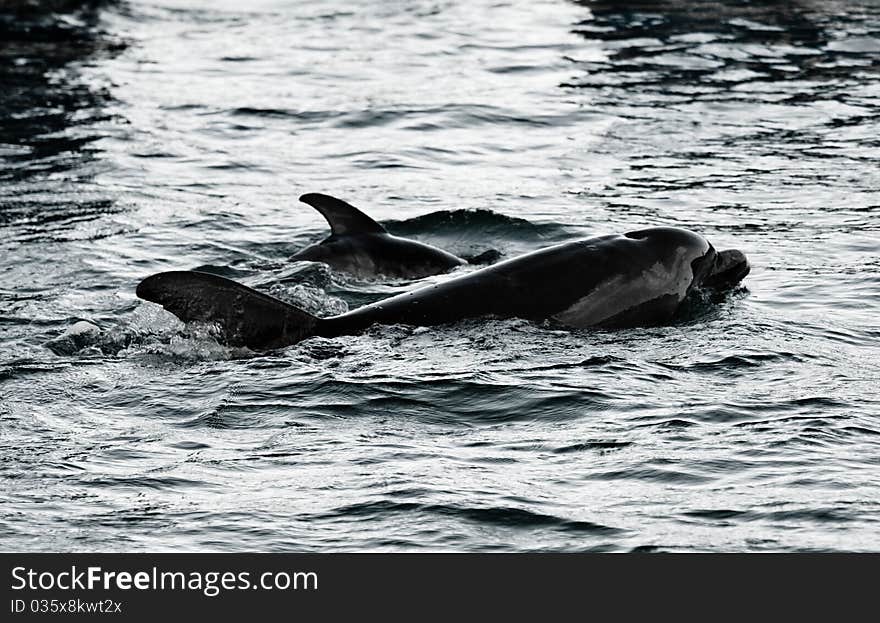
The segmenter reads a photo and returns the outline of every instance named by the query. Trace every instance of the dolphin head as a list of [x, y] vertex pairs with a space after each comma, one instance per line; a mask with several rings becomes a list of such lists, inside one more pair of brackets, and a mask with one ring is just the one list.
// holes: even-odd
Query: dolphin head
[[671, 227], [657, 227], [627, 233], [625, 236], [650, 246], [657, 257], [673, 257], [672, 251], [691, 265], [692, 280], [688, 291], [704, 287], [718, 290], [730, 289], [737, 285], [751, 270], [746, 256], [740, 251], [733, 249], [718, 252], [703, 236], [687, 230]]
[[711, 272], [717, 257], [715, 249], [707, 240], [700, 235], [688, 230], [672, 227], [655, 227], [626, 233], [625, 237], [638, 241], [641, 246], [649, 248], [650, 252], [649, 256], [659, 258], [671, 269], [678, 265], [685, 264], [690, 266], [692, 280], [689, 288], [699, 287], [703, 281]]

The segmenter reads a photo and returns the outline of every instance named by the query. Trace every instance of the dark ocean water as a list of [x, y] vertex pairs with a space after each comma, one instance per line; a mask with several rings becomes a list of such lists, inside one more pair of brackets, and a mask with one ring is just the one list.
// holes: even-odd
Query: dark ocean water
[[[178, 550], [747, 551], [880, 550], [880, 2], [651, 2], [229, 1], [57, 2], [42, 11], [4, 9], [0, 19], [0, 545], [5, 550]], [[699, 305], [671, 327], [620, 331], [560, 331], [522, 321], [479, 320], [429, 329], [378, 326], [355, 338], [313, 339], [267, 356], [232, 350], [133, 295], [138, 280], [160, 270], [208, 267], [327, 315], [412, 288], [414, 284], [355, 281], [315, 264], [289, 262], [290, 254], [327, 234], [323, 219], [296, 199], [304, 192], [325, 192], [349, 199], [397, 232], [465, 255], [498, 248], [506, 257], [575, 238], [665, 224], [694, 229], [719, 246], [744, 249], [754, 268], [741, 289], [717, 303]], [[82, 319], [101, 329], [60, 343], [56, 338]]]

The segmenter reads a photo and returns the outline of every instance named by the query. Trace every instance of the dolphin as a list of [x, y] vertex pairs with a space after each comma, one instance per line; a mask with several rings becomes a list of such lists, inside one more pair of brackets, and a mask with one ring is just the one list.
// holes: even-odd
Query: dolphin
[[205, 321], [218, 323], [228, 344], [259, 351], [285, 347], [312, 336], [333, 337], [357, 333], [374, 324], [403, 324], [429, 326], [488, 316], [546, 321], [565, 327], [580, 328], [591, 327], [622, 328], [659, 325], [670, 321], [690, 293], [698, 288], [727, 289], [736, 285], [748, 274], [750, 267], [744, 253], [734, 249], [718, 252], [705, 238], [688, 230], [660, 226], [621, 234], [599, 236], [549, 247], [431, 285], [409, 291], [333, 317], [319, 318], [290, 304], [220, 276], [192, 271], [163, 272], [147, 277], [137, 287], [138, 297], [161, 305], [183, 321]]
[[427, 244], [391, 235], [379, 224], [355, 207], [340, 199], [318, 193], [309, 193], [301, 196], [299, 200], [313, 207], [324, 216], [331, 228], [331, 235], [320, 243], [314, 244], [293, 255], [291, 259], [323, 262], [335, 269], [362, 278], [384, 277], [407, 279], [415, 279], [447, 272], [469, 261]]

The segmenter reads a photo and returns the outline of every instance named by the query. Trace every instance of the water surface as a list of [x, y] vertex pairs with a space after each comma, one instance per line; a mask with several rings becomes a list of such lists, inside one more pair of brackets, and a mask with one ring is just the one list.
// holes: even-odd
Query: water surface
[[[880, 479], [880, 167], [880, 5], [876, 2], [487, 2], [163, 1], [60, 3], [56, 13], [4, 13], [0, 19], [0, 487], [0, 546], [15, 550], [163, 550], [746, 551], [877, 550]], [[673, 326], [613, 332], [562, 331], [521, 321], [482, 320], [435, 328], [375, 327], [361, 336], [319, 339], [260, 357], [233, 350], [134, 296], [135, 283], [154, 271], [208, 267], [324, 314], [335, 313], [418, 285], [355, 281], [317, 265], [289, 262], [289, 255], [326, 235], [326, 223], [296, 197], [320, 191], [347, 198], [397, 232], [465, 255], [495, 248], [508, 256], [577, 238], [665, 224], [695, 229], [721, 248], [740, 247], [754, 264], [745, 287], [713, 305], [699, 305]], [[80, 319], [99, 326], [100, 334], [45, 347]]]

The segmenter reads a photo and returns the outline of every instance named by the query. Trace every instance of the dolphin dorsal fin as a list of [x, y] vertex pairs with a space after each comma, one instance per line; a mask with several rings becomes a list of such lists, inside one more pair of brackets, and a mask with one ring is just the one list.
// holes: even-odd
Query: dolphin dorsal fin
[[310, 193], [301, 195], [300, 200], [316, 209], [324, 216], [330, 226], [333, 235], [377, 234], [382, 233], [387, 233], [384, 228], [358, 209], [344, 201], [330, 196], [318, 193]]

